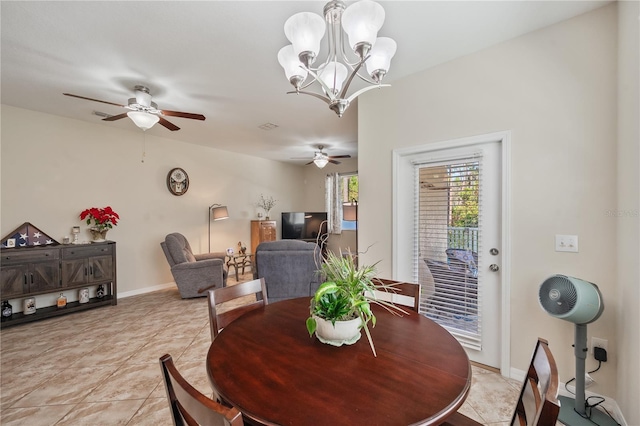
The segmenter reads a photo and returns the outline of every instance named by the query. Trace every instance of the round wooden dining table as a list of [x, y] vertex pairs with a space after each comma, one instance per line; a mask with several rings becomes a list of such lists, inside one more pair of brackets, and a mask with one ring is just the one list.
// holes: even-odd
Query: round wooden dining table
[[427, 318], [414, 312], [397, 316], [378, 306], [373, 307], [378, 323], [370, 330], [377, 353], [374, 358], [365, 333], [355, 344], [338, 347], [324, 344], [308, 334], [305, 321], [309, 314], [309, 298], [297, 298], [274, 303], [244, 315], [224, 328], [211, 344], [207, 357], [207, 369], [211, 383], [221, 398], [239, 409], [250, 423], [269, 425], [391, 425], [438, 425], [456, 411], [466, 398], [471, 385], [471, 369], [469, 360], [462, 346], [444, 328]]

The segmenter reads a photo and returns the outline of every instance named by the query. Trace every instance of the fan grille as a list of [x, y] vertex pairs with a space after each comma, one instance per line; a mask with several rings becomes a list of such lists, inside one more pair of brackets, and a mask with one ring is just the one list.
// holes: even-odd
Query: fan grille
[[577, 300], [577, 292], [573, 283], [566, 276], [555, 276], [546, 280], [541, 286], [539, 290], [539, 300], [542, 307], [552, 315], [562, 315], [568, 313], [575, 307]]

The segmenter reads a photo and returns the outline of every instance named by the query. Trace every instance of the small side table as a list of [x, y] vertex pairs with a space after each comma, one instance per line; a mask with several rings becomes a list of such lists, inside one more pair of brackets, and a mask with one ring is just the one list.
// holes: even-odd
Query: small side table
[[245, 272], [245, 268], [252, 266], [253, 262], [252, 260], [253, 254], [245, 253], [247, 254], [240, 254], [226, 255], [226, 264], [228, 268], [234, 267], [235, 271], [236, 281], [239, 281], [239, 274], [238, 272], [241, 267], [243, 275]]

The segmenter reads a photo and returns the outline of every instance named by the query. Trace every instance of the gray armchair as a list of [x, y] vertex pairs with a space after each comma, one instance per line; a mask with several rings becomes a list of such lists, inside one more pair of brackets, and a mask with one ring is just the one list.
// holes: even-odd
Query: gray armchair
[[179, 233], [172, 233], [165, 236], [165, 241], [160, 244], [171, 268], [171, 271], [182, 298], [203, 297], [207, 295], [207, 290], [226, 286], [227, 273], [224, 261], [224, 253], [193, 254], [190, 245], [184, 236]]
[[317, 272], [322, 260], [320, 249], [315, 243], [296, 240], [280, 240], [260, 243], [256, 249], [255, 258], [254, 278], [265, 278], [268, 299], [270, 303], [298, 297], [312, 296], [322, 282], [322, 278]]

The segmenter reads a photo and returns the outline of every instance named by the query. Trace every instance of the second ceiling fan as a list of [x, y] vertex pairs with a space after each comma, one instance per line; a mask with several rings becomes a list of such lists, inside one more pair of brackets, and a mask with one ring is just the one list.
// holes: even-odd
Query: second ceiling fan
[[135, 86], [135, 98], [129, 98], [127, 105], [123, 105], [106, 101], [81, 96], [67, 93], [63, 93], [64, 95], [81, 99], [93, 101], [125, 108], [131, 111], [104, 118], [103, 121], [115, 121], [123, 118], [128, 117], [139, 127], [144, 130], [147, 130], [157, 123], [172, 131], [176, 131], [181, 129], [161, 116], [169, 116], [199, 120], [205, 120], [204, 115], [168, 110], [160, 110], [155, 102], [152, 102], [152, 97], [147, 87], [139, 85]]
[[[324, 147], [323, 145], [317, 145], [318, 151], [315, 152], [313, 159], [304, 165], [315, 164], [318, 168], [322, 168], [326, 166], [326, 164], [330, 163], [335, 164], [339, 164], [342, 162], [334, 160], [340, 158], [352, 158], [348, 155], [330, 156], [323, 151]], [[306, 158], [293, 158], [296, 159], [308, 159]]]

